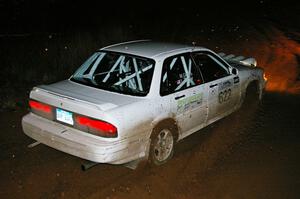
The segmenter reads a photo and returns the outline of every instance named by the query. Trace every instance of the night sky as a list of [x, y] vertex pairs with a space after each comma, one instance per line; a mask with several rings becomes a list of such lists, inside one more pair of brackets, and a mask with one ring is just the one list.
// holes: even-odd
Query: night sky
[[242, 17], [258, 23], [262, 19], [272, 18], [272, 20], [279, 20], [282, 18], [294, 18], [295, 13], [299, 11], [299, 4], [294, 1], [285, 1], [281, 0], [277, 1], [267, 0], [240, 1], [238, 2], [230, 0], [224, 1], [210, 1], [206, 0], [182, 1], [114, 1], [78, 1], [64, 0], [66, 1], [54, 0], [33, 1], [27, 0], [15, 0], [11, 1], [0, 1], [1, 34], [17, 33], [46, 32], [61, 32], [78, 29], [95, 29], [104, 28], [108, 26], [119, 26], [140, 27], [141, 30], [144, 26], [160, 27], [160, 23], [174, 25], [181, 23], [192, 24], [230, 23]]

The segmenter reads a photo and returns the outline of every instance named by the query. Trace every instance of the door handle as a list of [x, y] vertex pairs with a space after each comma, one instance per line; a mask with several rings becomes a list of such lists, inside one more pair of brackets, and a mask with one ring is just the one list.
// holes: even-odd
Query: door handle
[[185, 97], [185, 95], [183, 95], [175, 97], [175, 100], [177, 100], [181, 98]]
[[219, 84], [214, 84], [210, 85], [210, 88], [212, 88], [218, 85]]
[[239, 83], [239, 76], [237, 76], [233, 78], [234, 82], [235, 83]]

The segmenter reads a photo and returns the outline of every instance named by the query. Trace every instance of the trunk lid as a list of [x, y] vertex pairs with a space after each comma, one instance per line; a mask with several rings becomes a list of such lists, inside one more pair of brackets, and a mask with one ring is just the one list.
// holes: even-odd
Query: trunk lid
[[132, 103], [139, 100], [138, 97], [130, 96], [103, 90], [83, 85], [69, 80], [65, 80], [60, 82], [48, 85], [42, 85], [38, 87], [54, 95], [72, 99], [73, 100], [78, 100], [83, 101], [97, 105], [103, 111], [107, 110], [128, 104]]
[[30, 94], [30, 98], [53, 106], [73, 112], [91, 117], [108, 121], [112, 121], [112, 118], [106, 118], [110, 116], [103, 113], [112, 109], [129, 104], [142, 100], [141, 97], [130, 96], [103, 90], [83, 85], [73, 82], [69, 80], [65, 80], [60, 82], [48, 85], [44, 85], [38, 86], [33, 89]]

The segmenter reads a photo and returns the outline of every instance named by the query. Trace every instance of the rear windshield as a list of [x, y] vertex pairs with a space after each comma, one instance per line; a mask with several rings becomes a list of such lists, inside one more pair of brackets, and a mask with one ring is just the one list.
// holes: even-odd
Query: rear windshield
[[153, 74], [154, 66], [154, 61], [151, 59], [143, 58], [130, 55], [113, 52], [100, 51], [95, 53], [84, 62], [82, 66], [78, 69], [72, 77], [71, 80], [82, 84], [94, 87], [105, 90], [126, 94], [140, 96], [144, 96], [148, 94], [150, 87]]

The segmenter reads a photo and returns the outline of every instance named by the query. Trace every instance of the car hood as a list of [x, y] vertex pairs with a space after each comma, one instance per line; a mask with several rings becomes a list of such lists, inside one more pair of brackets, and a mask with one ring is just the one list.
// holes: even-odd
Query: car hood
[[121, 94], [103, 90], [79, 84], [80, 83], [73, 82], [69, 80], [65, 80], [60, 82], [48, 85], [43, 85], [36, 87], [43, 90], [51, 94], [66, 98], [88, 102], [96, 105], [103, 111], [111, 109], [120, 106], [126, 105], [137, 101], [142, 100], [141, 97], [137, 97], [128, 95]]

